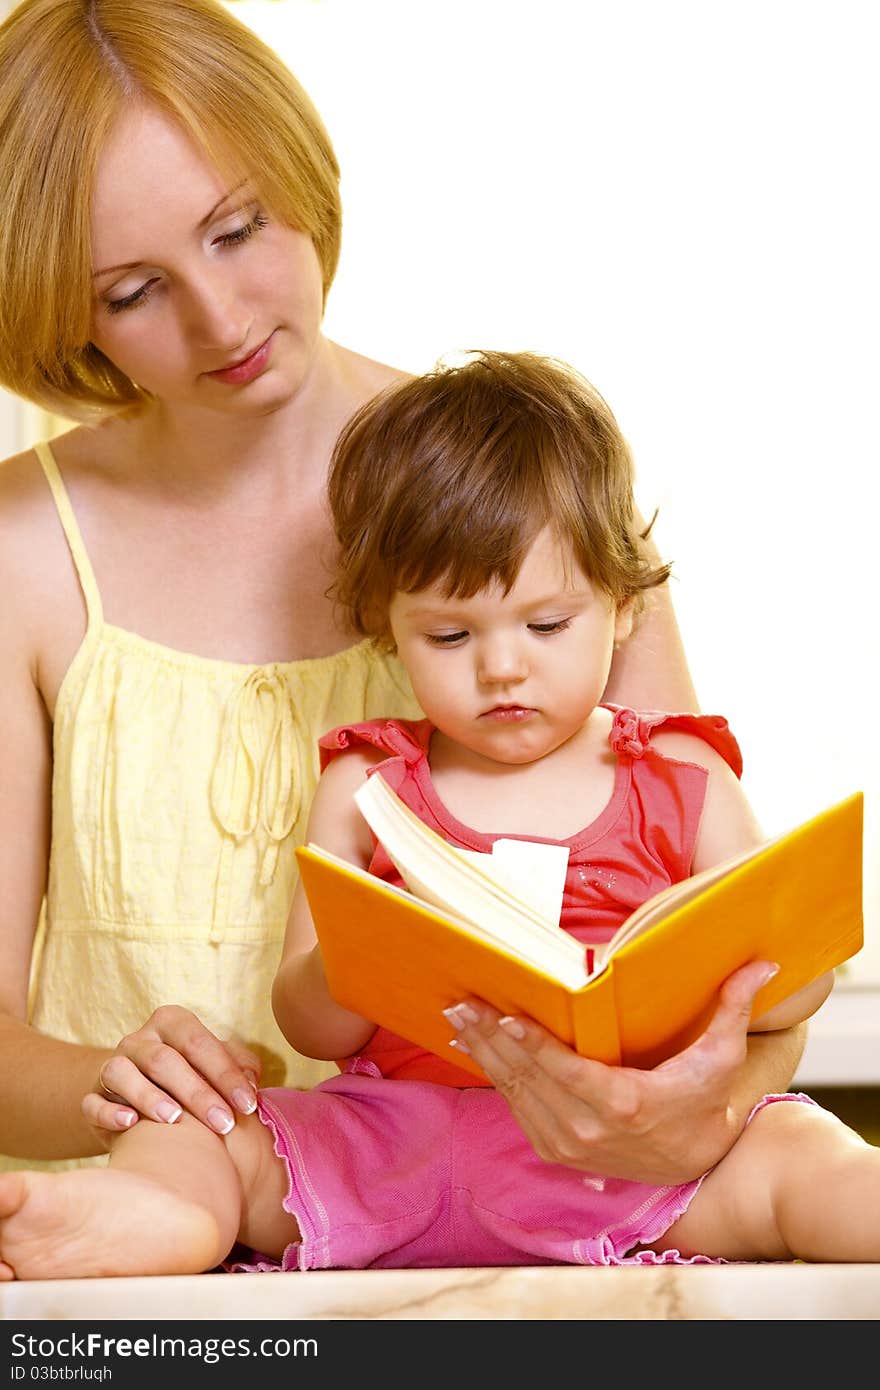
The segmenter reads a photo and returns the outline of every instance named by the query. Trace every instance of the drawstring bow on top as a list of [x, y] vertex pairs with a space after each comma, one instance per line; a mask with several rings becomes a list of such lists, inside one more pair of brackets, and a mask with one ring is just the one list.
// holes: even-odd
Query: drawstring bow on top
[[276, 871], [280, 846], [290, 833], [300, 812], [301, 786], [295, 742], [295, 723], [288, 685], [274, 667], [262, 667], [250, 672], [230, 698], [223, 715], [219, 750], [211, 781], [211, 808], [225, 832], [241, 840], [261, 830], [268, 840], [260, 862], [259, 885], [271, 885]]

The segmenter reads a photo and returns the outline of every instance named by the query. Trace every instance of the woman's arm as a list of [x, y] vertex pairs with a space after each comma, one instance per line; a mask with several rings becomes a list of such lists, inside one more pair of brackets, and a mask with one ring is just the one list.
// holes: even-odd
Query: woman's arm
[[[28, 1024], [28, 990], [38, 922], [47, 881], [51, 823], [52, 730], [41, 688], [41, 636], [46, 629], [47, 596], [40, 590], [47, 542], [38, 517], [46, 505], [41, 491], [35, 494], [12, 461], [0, 469], [0, 709], [0, 745], [3, 757], [0, 783], [0, 1152], [21, 1158], [68, 1159], [98, 1154], [104, 1147], [93, 1126], [119, 1130], [137, 1118], [130, 1105], [155, 1118], [164, 1118], [155, 1107], [164, 1103], [178, 1113], [182, 1104], [203, 1120], [214, 1105], [225, 1109], [237, 1089], [253, 1094], [243, 1067], [259, 1072], [259, 1060], [239, 1045], [222, 1043], [185, 1009], [161, 1009], [143, 1028], [113, 1048], [74, 1044], [42, 1034]], [[83, 1114], [84, 1096], [98, 1086], [99, 1076], [129, 1104], [120, 1106], [99, 1093], [91, 1096]], [[80, 982], [70, 979], [66, 986], [75, 991]]]
[[13, 505], [15, 498], [4, 494], [4, 521], [0, 551], [0, 742], [4, 763], [0, 780], [0, 1005], [0, 1152], [23, 1157], [70, 1157], [96, 1153], [100, 1149], [80, 1113], [80, 1098], [92, 1083], [106, 1052], [66, 1044], [37, 1033], [26, 1022], [31, 959], [47, 876], [51, 796], [51, 729], [38, 685], [38, 654], [35, 635], [39, 630], [39, 614], [32, 610], [31, 585], [25, 582], [21, 552], [28, 542]]
[[[673, 712], [697, 712], [699, 707], [672, 601], [670, 586], [673, 581], [646, 592], [644, 606], [629, 638], [614, 653], [604, 699], [610, 702], [638, 709], [658, 709]], [[650, 535], [645, 544], [649, 556], [658, 563], [661, 557]], [[644, 520], [637, 516], [638, 529], [644, 530]]]
[[[320, 950], [302, 883], [297, 886], [286, 934], [281, 961], [272, 988], [272, 1007], [279, 1027], [293, 1047], [304, 1055], [325, 1059], [338, 1059], [358, 1052], [375, 1030], [375, 1024], [337, 1004], [329, 993]], [[372, 856], [373, 843], [370, 832], [353, 799], [356, 787], [362, 783], [367, 767], [385, 756], [375, 750], [357, 748], [331, 762], [320, 778], [311, 807], [306, 839], [366, 870]]]

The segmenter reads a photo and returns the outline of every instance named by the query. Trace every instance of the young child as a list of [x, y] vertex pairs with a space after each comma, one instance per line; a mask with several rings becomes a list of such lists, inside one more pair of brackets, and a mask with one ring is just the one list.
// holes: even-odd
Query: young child
[[[626, 640], [645, 592], [668, 575], [647, 561], [633, 525], [632, 464], [615, 420], [601, 396], [565, 365], [524, 354], [487, 353], [394, 387], [355, 416], [337, 445], [329, 492], [340, 548], [338, 594], [358, 631], [397, 648], [426, 716], [422, 721], [378, 720], [336, 729], [320, 741], [323, 766], [307, 838], [391, 881], [400, 881], [356, 809], [352, 794], [365, 775], [383, 775], [414, 810], [455, 845], [486, 851], [499, 834], [562, 843], [570, 852], [562, 925], [584, 942], [602, 942], [646, 896], [761, 839], [740, 787], [738, 747], [723, 718], [621, 709], [601, 702], [615, 645]], [[298, 889], [273, 992], [275, 1016], [294, 1048], [313, 1057], [340, 1059], [340, 1074], [309, 1091], [270, 1090], [224, 1140], [187, 1115], [170, 1127], [143, 1119], [113, 1141], [108, 1168], [58, 1174], [14, 1173], [0, 1177], [0, 1256], [4, 1278], [184, 1273], [214, 1268], [238, 1242], [261, 1255], [229, 1261], [233, 1269], [666, 1262], [684, 1260], [880, 1260], [880, 1152], [803, 1095], [766, 1096], [727, 1156], [703, 1178], [672, 1188], [593, 1176], [538, 1158], [498, 1093], [455, 1066], [457, 1009], [450, 1010], [450, 1057], [435, 1057], [336, 1004], [330, 996], [304, 893]], [[785, 1028], [815, 1012], [832, 987], [827, 975], [752, 1023], [756, 1030]]]

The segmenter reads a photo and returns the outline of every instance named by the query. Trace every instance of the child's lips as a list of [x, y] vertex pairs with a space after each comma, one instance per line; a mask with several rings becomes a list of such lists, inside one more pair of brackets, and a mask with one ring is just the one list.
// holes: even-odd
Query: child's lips
[[482, 713], [481, 718], [497, 722], [522, 722], [536, 714], [536, 709], [515, 704], [497, 705]]

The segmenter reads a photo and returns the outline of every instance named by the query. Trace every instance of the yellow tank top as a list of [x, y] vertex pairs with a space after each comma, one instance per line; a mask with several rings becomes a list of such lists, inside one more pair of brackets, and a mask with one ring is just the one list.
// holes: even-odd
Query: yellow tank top
[[332, 1064], [305, 1059], [291, 1049], [274, 1023], [269, 998], [297, 875], [294, 847], [302, 842], [319, 770], [316, 739], [336, 724], [380, 716], [421, 717], [402, 665], [365, 641], [327, 657], [254, 666], [186, 654], [105, 623], [97, 585], [61, 475], [48, 444], [36, 447], [72, 554], [87, 608], [86, 635], [62, 683], [55, 716], [51, 851], [42, 943], [32, 976], [30, 1021], [37, 1029], [62, 1039], [112, 1047], [162, 1003], [183, 1004], [223, 1038], [235, 1033], [263, 1058], [262, 1085], [308, 1086], [336, 1071]]

